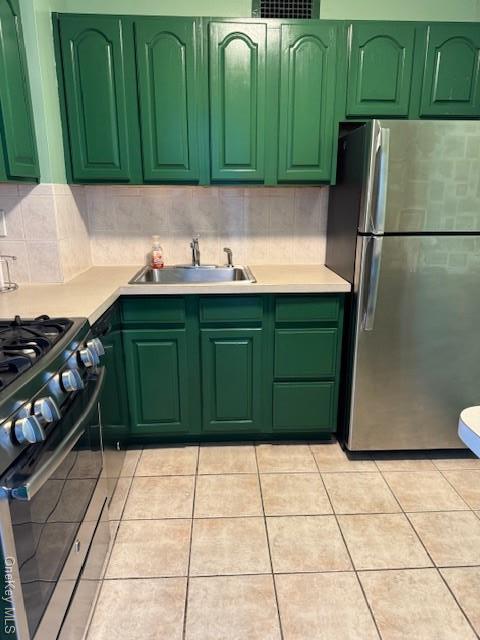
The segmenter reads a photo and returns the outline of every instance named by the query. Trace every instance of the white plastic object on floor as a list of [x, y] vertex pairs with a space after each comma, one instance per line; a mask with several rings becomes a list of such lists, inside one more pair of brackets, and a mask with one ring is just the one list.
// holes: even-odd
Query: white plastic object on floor
[[458, 433], [460, 438], [464, 443], [476, 456], [480, 458], [480, 406], [474, 406], [463, 410], [460, 415], [458, 427]]

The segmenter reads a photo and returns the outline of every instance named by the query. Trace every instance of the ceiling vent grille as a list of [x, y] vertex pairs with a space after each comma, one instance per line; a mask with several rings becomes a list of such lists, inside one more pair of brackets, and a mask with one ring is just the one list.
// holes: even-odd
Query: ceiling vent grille
[[256, 17], [265, 18], [296, 19], [310, 19], [319, 17], [319, 8], [320, 0], [253, 0], [253, 6], [252, 15]]

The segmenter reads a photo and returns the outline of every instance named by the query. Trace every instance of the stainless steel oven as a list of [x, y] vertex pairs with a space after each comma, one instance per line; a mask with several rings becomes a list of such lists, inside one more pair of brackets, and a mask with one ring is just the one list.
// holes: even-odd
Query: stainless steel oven
[[0, 481], [0, 520], [4, 579], [3, 636], [17, 640], [76, 640], [82, 637], [99, 582], [109, 543], [109, 531], [106, 502], [107, 495], [103, 469], [102, 438], [99, 401], [105, 373], [102, 365], [88, 371], [82, 390], [69, 397], [68, 404], [62, 407], [62, 416], [43, 442], [27, 448]]

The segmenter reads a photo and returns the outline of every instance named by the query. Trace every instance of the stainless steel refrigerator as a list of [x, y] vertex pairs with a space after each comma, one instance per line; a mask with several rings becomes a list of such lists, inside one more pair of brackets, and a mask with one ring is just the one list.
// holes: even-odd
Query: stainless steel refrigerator
[[344, 412], [344, 440], [349, 450], [401, 450], [459, 448], [463, 446], [457, 435], [458, 415], [463, 408], [480, 403], [480, 121], [400, 121], [376, 120], [355, 128], [340, 138], [336, 186], [331, 187], [327, 237], [327, 265], [354, 285], [350, 313], [350, 333], [344, 366], [346, 381], [341, 408]]

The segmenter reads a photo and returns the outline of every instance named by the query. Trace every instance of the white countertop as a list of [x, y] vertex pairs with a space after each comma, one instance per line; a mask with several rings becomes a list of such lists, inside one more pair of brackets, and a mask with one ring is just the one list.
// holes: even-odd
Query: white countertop
[[17, 314], [27, 318], [44, 314], [61, 317], [87, 317], [91, 323], [95, 322], [110, 305], [121, 295], [239, 294], [256, 293], [343, 293], [351, 291], [350, 284], [323, 265], [266, 265], [256, 266], [249, 265], [257, 283], [217, 283], [160, 285], [156, 284], [138, 285], [129, 285], [128, 282], [141, 267], [136, 266], [106, 267], [93, 267], [64, 284], [41, 284], [21, 285], [17, 291], [0, 294], [0, 318], [11, 318]]

